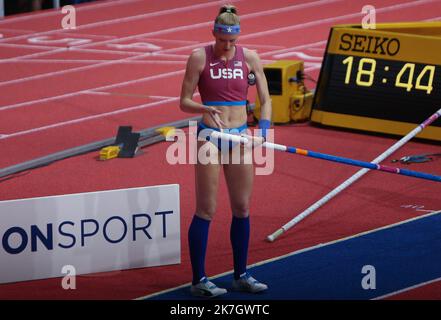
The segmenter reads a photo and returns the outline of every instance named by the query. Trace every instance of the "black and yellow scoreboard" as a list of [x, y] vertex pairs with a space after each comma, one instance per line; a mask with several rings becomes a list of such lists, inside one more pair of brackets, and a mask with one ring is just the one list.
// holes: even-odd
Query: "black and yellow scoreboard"
[[[441, 108], [441, 22], [426, 22], [424, 23], [401, 23], [379, 24], [376, 29], [364, 29], [359, 25], [344, 25], [336, 26], [331, 29], [313, 103], [311, 121], [325, 125], [357, 129], [367, 131], [401, 135], [405, 135]], [[421, 132], [417, 137], [441, 141], [441, 120], [439, 119]]]

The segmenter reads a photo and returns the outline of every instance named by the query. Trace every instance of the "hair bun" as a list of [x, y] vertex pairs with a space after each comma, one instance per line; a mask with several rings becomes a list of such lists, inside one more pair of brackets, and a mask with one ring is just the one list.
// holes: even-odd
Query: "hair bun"
[[235, 7], [233, 6], [224, 6], [222, 7], [221, 8], [219, 14], [226, 13], [230, 13], [237, 14], [237, 11]]

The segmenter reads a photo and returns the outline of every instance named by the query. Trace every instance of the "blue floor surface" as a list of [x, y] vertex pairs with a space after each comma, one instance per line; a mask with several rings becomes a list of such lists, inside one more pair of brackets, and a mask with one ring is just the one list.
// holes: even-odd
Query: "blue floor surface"
[[[378, 297], [441, 277], [441, 213], [434, 213], [420, 218], [351, 238], [301, 252], [294, 253], [288, 256], [251, 268], [250, 271], [255, 278], [269, 285], [267, 292], [259, 294], [240, 293], [231, 291], [232, 274], [227, 275], [212, 279], [218, 286], [226, 288], [229, 292], [215, 300], [345, 300], [350, 299], [363, 300]], [[188, 286], [150, 297], [149, 300], [186, 300], [199, 299], [191, 297]], [[373, 269], [375, 273], [375, 289], [365, 289], [362, 284], [363, 280], [372, 286], [374, 276]], [[368, 266], [369, 271], [362, 272], [364, 266]], [[277, 245], [277, 242], [268, 245]]]

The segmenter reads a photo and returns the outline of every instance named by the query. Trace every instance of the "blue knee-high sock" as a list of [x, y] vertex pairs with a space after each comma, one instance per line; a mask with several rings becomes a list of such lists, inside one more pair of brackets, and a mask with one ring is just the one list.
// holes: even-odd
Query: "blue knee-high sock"
[[205, 258], [208, 239], [208, 233], [209, 229], [210, 221], [206, 220], [194, 215], [192, 222], [189, 228], [188, 235], [191, 262], [193, 274], [193, 285], [197, 284], [201, 278], [205, 277]]
[[249, 216], [245, 218], [238, 218], [233, 216], [230, 232], [230, 238], [233, 251], [234, 267], [234, 278], [239, 279], [240, 275], [246, 272], [249, 239], [250, 233], [250, 225]]

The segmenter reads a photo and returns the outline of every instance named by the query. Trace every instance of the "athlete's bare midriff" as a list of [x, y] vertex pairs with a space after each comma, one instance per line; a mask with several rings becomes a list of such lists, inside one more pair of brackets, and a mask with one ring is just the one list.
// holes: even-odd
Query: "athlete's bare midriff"
[[[220, 119], [225, 123], [225, 128], [234, 128], [242, 126], [243, 124], [247, 122], [247, 115], [245, 106], [238, 107], [226, 106], [216, 106], [215, 108], [223, 112], [219, 115]], [[204, 114], [202, 119], [204, 124], [211, 127], [217, 127], [216, 123], [213, 120], [209, 114]]]

